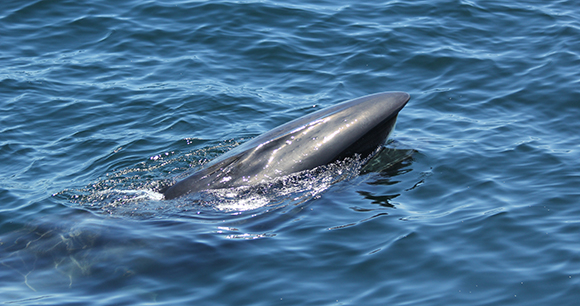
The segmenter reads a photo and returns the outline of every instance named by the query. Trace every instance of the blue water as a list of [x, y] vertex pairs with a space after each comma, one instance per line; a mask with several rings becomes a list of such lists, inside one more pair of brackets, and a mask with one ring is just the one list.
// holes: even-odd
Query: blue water
[[[91, 1], [8, 1], [0, 6], [0, 304], [21, 305], [576, 305], [580, 299], [580, 13], [576, 1], [301, 1]], [[380, 170], [357, 176], [356, 165], [339, 165], [314, 178], [293, 181], [290, 188], [234, 194], [227, 190], [174, 201], [162, 201], [158, 190], [239, 144], [288, 121], [342, 101], [381, 91], [408, 91], [413, 98], [400, 114], [390, 149], [414, 153], [398, 160], [381, 160]]]

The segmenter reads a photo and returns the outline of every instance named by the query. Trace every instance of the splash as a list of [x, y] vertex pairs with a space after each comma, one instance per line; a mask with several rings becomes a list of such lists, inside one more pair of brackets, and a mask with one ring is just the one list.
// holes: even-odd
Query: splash
[[271, 181], [253, 186], [236, 187], [203, 191], [165, 202], [163, 195], [159, 191], [164, 186], [170, 185], [174, 180], [167, 177], [173, 172], [184, 172], [179, 176], [186, 176], [199, 169], [213, 158], [237, 145], [237, 142], [231, 141], [226, 144], [210, 147], [180, 156], [158, 155], [135, 167], [107, 174], [105, 178], [82, 189], [64, 191], [56, 195], [66, 197], [73, 204], [95, 212], [111, 215], [144, 218], [197, 217], [201, 214], [242, 212], [264, 208], [268, 210], [299, 205], [318, 197], [333, 185], [346, 180], [350, 180], [362, 173], [380, 172], [411, 156], [413, 150], [399, 149], [397, 143], [392, 143], [387, 147], [383, 147], [367, 158], [356, 156], [308, 170], [282, 177], [276, 178]]

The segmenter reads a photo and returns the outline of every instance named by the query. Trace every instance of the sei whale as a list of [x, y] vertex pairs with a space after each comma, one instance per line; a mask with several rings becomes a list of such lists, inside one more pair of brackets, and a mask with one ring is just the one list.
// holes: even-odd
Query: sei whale
[[363, 158], [368, 156], [384, 143], [394, 128], [398, 113], [410, 99], [410, 95], [404, 92], [382, 92], [351, 100], [326, 108], [289, 122], [259, 136], [231, 150], [208, 164], [208, 166], [162, 191], [167, 200], [203, 190], [255, 185], [269, 181], [275, 178], [310, 169], [359, 154]]

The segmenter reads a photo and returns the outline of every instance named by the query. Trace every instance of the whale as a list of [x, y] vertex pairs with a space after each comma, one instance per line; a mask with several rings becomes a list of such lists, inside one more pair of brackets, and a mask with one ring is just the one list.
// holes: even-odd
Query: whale
[[410, 99], [410, 94], [403, 92], [381, 92], [350, 100], [316, 111], [277, 127], [232, 149], [210, 162], [207, 166], [161, 191], [167, 201], [193, 193], [209, 190], [258, 185], [272, 180], [358, 155], [362, 158], [367, 158], [383, 146], [393, 131], [398, 114]]

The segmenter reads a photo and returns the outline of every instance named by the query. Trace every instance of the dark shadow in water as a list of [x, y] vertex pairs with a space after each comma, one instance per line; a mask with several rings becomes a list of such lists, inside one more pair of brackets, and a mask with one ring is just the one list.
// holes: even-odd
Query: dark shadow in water
[[[400, 175], [412, 171], [409, 167], [412, 161], [412, 157], [417, 151], [413, 149], [401, 148], [399, 143], [392, 142], [389, 147], [385, 147], [372, 158], [361, 170], [361, 175], [368, 174], [373, 172], [377, 174], [374, 178], [366, 183], [370, 185], [395, 185], [401, 182], [395, 178]], [[397, 208], [390, 202], [401, 195], [400, 193], [375, 195], [367, 191], [357, 191], [360, 195], [369, 200], [374, 204], [389, 208]]]
[[[136, 248], [135, 241], [115, 241], [124, 238], [119, 233], [111, 234], [113, 228], [101, 225], [108, 219], [98, 218], [86, 211], [75, 209], [71, 209], [67, 214], [60, 216], [52, 215], [24, 226], [18, 230], [2, 234], [0, 238], [0, 268], [13, 271], [14, 283], [23, 283], [33, 291], [48, 287], [71, 288], [84, 276], [90, 275], [103, 267], [98, 265], [104, 262], [119, 262], [123, 252], [104, 252], [100, 250], [124, 249], [130, 246]], [[111, 265], [110, 275], [125, 277], [132, 275], [132, 271], [125, 266]], [[52, 273], [50, 278], [43, 277], [47, 272], [54, 270], [60, 273]]]
[[391, 208], [395, 208], [395, 206], [389, 202], [391, 201], [391, 200], [400, 196], [400, 194], [390, 195], [377, 196], [373, 195], [369, 192], [365, 191], [356, 191], [367, 199], [372, 200], [370, 201], [374, 204], [378, 204], [384, 207]]
[[380, 173], [383, 175], [388, 176], [400, 174], [401, 169], [407, 166], [403, 162], [412, 158], [412, 155], [418, 151], [406, 148], [400, 148], [401, 145], [394, 142], [388, 147], [384, 147], [370, 160], [364, 166], [360, 171], [361, 175], [373, 172]]

